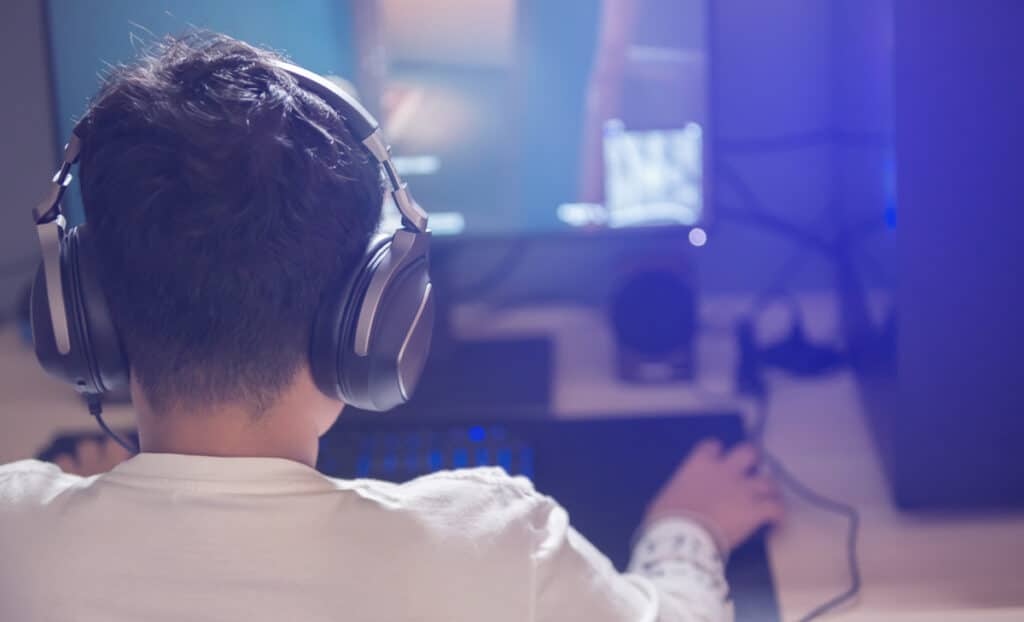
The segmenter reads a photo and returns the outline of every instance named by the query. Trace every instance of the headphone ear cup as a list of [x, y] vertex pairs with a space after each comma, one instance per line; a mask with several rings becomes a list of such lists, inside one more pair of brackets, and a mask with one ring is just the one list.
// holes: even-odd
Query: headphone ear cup
[[70, 348], [67, 354], [61, 354], [57, 347], [49, 306], [44, 269], [40, 266], [33, 285], [30, 304], [33, 338], [37, 357], [42, 367], [50, 374], [73, 385], [82, 393], [99, 394], [124, 386], [128, 380], [128, 365], [110, 314], [105, 295], [100, 287], [96, 259], [86, 226], [82, 224], [69, 230], [61, 242], [60, 257], [60, 270], [68, 328]]
[[[364, 410], [387, 411], [411, 399], [423, 371], [430, 345], [434, 315], [433, 294], [425, 259], [405, 268], [387, 285], [375, 312], [374, 329], [367, 354], [361, 357], [352, 347], [342, 349], [340, 386], [344, 401]], [[356, 317], [349, 322], [353, 328], [358, 321]]]
[[[430, 235], [399, 231], [394, 238], [386, 238], [371, 245], [359, 270], [340, 294], [324, 301], [313, 332], [312, 359], [313, 375], [323, 392], [357, 408], [373, 411], [386, 411], [409, 400], [418, 384], [429, 349], [434, 313], [433, 295], [429, 276], [427, 251]], [[365, 355], [357, 354], [355, 344], [360, 320], [372, 316]], [[395, 239], [399, 236], [414, 236], [403, 240], [404, 251], [395, 252]], [[381, 289], [368, 296], [375, 281]]]

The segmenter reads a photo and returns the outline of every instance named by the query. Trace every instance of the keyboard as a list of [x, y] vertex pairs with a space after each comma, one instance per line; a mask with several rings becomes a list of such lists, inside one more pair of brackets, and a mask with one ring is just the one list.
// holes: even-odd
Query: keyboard
[[470, 425], [428, 426], [411, 424], [407, 426], [346, 426], [341, 428], [348, 428], [327, 437], [322, 446], [318, 467], [322, 472], [347, 473], [352, 477], [380, 479], [399, 482], [444, 469], [455, 469], [479, 466], [498, 466], [513, 475], [522, 475], [532, 479], [534, 472], [533, 449], [529, 442], [502, 425]]

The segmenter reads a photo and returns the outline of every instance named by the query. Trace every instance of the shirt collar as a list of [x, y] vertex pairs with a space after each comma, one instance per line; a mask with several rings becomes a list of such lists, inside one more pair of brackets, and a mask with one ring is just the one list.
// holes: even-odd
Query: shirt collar
[[142, 452], [116, 466], [109, 475], [119, 476], [200, 481], [238, 481], [329, 480], [314, 469], [299, 462], [282, 458], [266, 457], [226, 457], [164, 453]]

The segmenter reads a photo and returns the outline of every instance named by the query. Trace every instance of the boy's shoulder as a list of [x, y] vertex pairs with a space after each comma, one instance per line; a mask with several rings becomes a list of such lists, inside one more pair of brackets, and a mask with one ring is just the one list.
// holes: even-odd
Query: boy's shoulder
[[475, 468], [436, 472], [399, 484], [370, 479], [334, 480], [339, 488], [346, 488], [387, 508], [415, 514], [430, 522], [460, 525], [465, 528], [489, 531], [504, 529], [511, 523], [530, 525], [538, 521], [544, 521], [554, 502], [549, 498], [537, 492], [529, 480], [521, 476], [510, 476], [503, 469], [495, 467]]
[[[466, 535], [492, 533], [517, 526], [540, 528], [554, 504], [551, 499], [537, 492], [529, 480], [519, 476], [514, 477], [494, 466], [432, 473], [401, 484], [371, 479], [348, 480], [323, 477], [309, 492], [316, 495], [322, 494], [324, 479], [337, 491], [355, 495], [364, 502], [349, 509], [359, 508], [376, 517], [387, 515], [402, 516], [416, 523], [437, 527], [456, 526], [467, 531]], [[87, 490], [108, 479], [102, 475], [85, 478], [65, 473], [56, 465], [35, 460], [23, 460], [0, 466], [0, 514], [20, 513], [49, 505], [56, 497], [74, 490]], [[215, 488], [209, 488], [210, 495], [233, 491], [234, 484], [228, 487], [217, 483]], [[162, 479], [158, 485], [185, 485], [180, 482]], [[184, 480], [192, 491], [197, 490], [195, 481]], [[130, 489], [121, 487], [118, 493], [125, 494]]]
[[403, 483], [397, 483], [372, 479], [356, 479], [350, 480], [330, 478], [339, 489], [353, 490], [364, 496], [376, 499], [383, 503], [424, 503], [428, 504], [473, 503], [485, 502], [506, 504], [535, 503], [544, 499], [534, 488], [531, 481], [521, 476], [511, 476], [499, 467], [478, 467], [456, 470], [444, 470], [421, 476]]

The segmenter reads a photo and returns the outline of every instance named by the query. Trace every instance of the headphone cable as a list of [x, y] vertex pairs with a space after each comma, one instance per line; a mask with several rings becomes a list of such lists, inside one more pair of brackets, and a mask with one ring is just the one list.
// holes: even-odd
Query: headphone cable
[[97, 395], [90, 394], [86, 396], [89, 412], [96, 420], [101, 429], [111, 438], [132, 455], [139, 454], [139, 446], [135, 443], [131, 443], [127, 440], [123, 438], [111, 429], [104, 420], [102, 416], [102, 399]]

